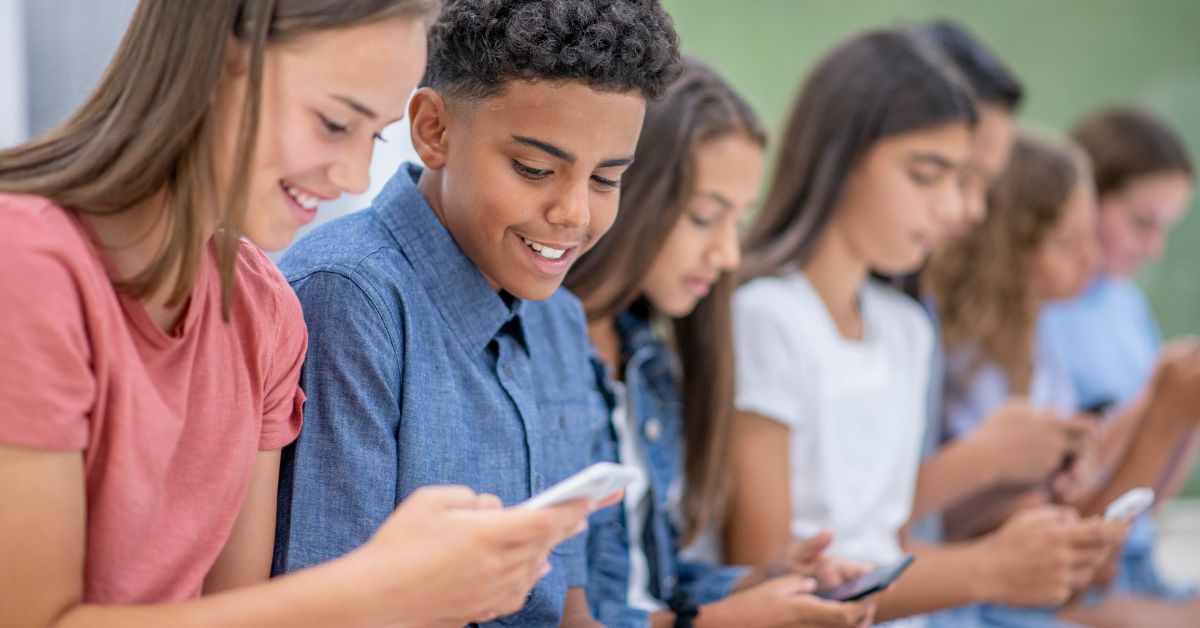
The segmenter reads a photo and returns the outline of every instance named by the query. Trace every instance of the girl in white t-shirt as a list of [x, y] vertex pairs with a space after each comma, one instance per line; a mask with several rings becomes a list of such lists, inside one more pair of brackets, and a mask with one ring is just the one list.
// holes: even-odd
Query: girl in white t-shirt
[[[825, 528], [834, 531], [833, 555], [864, 562], [888, 563], [902, 556], [899, 533], [909, 515], [924, 429], [932, 334], [930, 322], [918, 303], [869, 277], [872, 271], [897, 275], [918, 269], [947, 225], [961, 219], [964, 208], [958, 179], [968, 155], [976, 114], [969, 92], [928, 42], [905, 30], [881, 30], [855, 36], [834, 49], [809, 76], [792, 111], [763, 212], [747, 236], [744, 270], [747, 281], [734, 300], [737, 418], [733, 432], [734, 494], [724, 536], [726, 561], [761, 565], [795, 537], [808, 537]], [[886, 610], [880, 601], [881, 618], [892, 619], [910, 614], [901, 609]]]

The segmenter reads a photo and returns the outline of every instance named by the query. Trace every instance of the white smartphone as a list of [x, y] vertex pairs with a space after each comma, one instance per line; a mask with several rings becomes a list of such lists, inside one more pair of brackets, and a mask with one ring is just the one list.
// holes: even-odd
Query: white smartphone
[[641, 476], [641, 471], [635, 467], [608, 462], [601, 462], [592, 465], [558, 483], [546, 490], [517, 505], [520, 508], [535, 508], [549, 506], [581, 498], [587, 498], [593, 504], [609, 496], [628, 485]]
[[1104, 517], [1108, 521], [1116, 521], [1127, 522], [1134, 519], [1152, 505], [1155, 497], [1154, 489], [1142, 487], [1130, 490], [1110, 503], [1106, 509]]

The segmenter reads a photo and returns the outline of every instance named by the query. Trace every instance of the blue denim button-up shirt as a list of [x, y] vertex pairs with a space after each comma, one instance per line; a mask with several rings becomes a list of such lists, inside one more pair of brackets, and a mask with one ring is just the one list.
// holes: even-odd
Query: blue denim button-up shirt
[[[649, 473], [651, 505], [647, 520], [648, 532], [638, 536], [651, 539], [644, 548], [650, 562], [658, 561], [657, 579], [649, 585], [660, 601], [666, 602], [679, 587], [687, 592], [691, 603], [699, 605], [725, 598], [748, 571], [742, 567], [719, 567], [682, 561], [679, 557], [679, 532], [672, 519], [668, 496], [671, 486], [681, 474], [683, 449], [681, 404], [673, 353], [653, 332], [647, 320], [626, 311], [617, 317], [616, 324], [623, 354], [629, 357], [625, 370], [624, 384]], [[630, 564], [629, 557], [630, 548], [624, 507], [612, 507], [591, 515], [587, 542], [588, 572], [587, 596], [594, 616], [607, 627], [648, 626], [648, 613], [627, 606]], [[619, 443], [609, 417], [615, 405], [615, 397], [606, 366], [593, 354], [596, 389], [591, 398], [599, 410], [593, 413], [593, 459], [618, 461]]]
[[[310, 341], [301, 383], [308, 397], [304, 427], [298, 441], [283, 453], [274, 572], [295, 571], [342, 555], [362, 545], [405, 497], [424, 484], [460, 484], [498, 496], [509, 506], [587, 466], [589, 450], [588, 396], [593, 382], [584, 315], [578, 300], [563, 289], [544, 302], [526, 302], [497, 294], [443, 226], [415, 185], [421, 169], [410, 165], [400, 169], [368, 209], [324, 225], [296, 244], [279, 263], [302, 303]], [[525, 607], [499, 624], [558, 625], [568, 587], [583, 587], [586, 577], [582, 536], [557, 547], [550, 557], [553, 571], [538, 583]]]

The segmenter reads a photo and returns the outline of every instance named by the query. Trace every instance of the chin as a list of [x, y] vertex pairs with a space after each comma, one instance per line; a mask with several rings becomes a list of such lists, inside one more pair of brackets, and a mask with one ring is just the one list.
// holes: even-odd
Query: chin
[[511, 295], [526, 301], [542, 301], [551, 297], [561, 286], [562, 280], [553, 281], [544, 281], [540, 282], [528, 281], [509, 281], [500, 283], [500, 288]]
[[662, 314], [670, 318], [675, 319], [686, 317], [693, 312], [699, 300], [688, 298], [681, 298], [681, 299], [664, 307], [655, 304], [655, 309]]

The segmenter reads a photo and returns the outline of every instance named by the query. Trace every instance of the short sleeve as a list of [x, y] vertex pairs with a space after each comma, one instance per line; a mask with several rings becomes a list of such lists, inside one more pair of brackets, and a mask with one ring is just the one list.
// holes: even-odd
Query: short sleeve
[[780, 317], [780, 305], [771, 301], [769, 292], [749, 290], [756, 286], [751, 285], [735, 294], [733, 309], [733, 320], [736, 392], [735, 403], [738, 410], [760, 415], [794, 427], [804, 418], [797, 402], [796, 387], [802, 380], [800, 352], [789, 350], [787, 323]]
[[88, 442], [90, 415], [96, 395], [96, 377], [91, 367], [93, 355], [85, 308], [88, 277], [82, 266], [84, 251], [73, 255], [68, 249], [73, 235], [64, 217], [62, 233], [56, 233], [52, 219], [18, 211], [0, 213], [0, 218], [5, 224], [0, 230], [0, 404], [0, 441], [18, 446], [62, 450], [82, 450]]
[[271, 349], [272, 355], [266, 386], [259, 449], [265, 451], [282, 448], [296, 439], [302, 424], [302, 408], [306, 398], [300, 384], [301, 369], [306, 354], [308, 341], [307, 330], [299, 301], [282, 276], [278, 274], [277, 297], [277, 317], [271, 324], [275, 330], [275, 341]]

